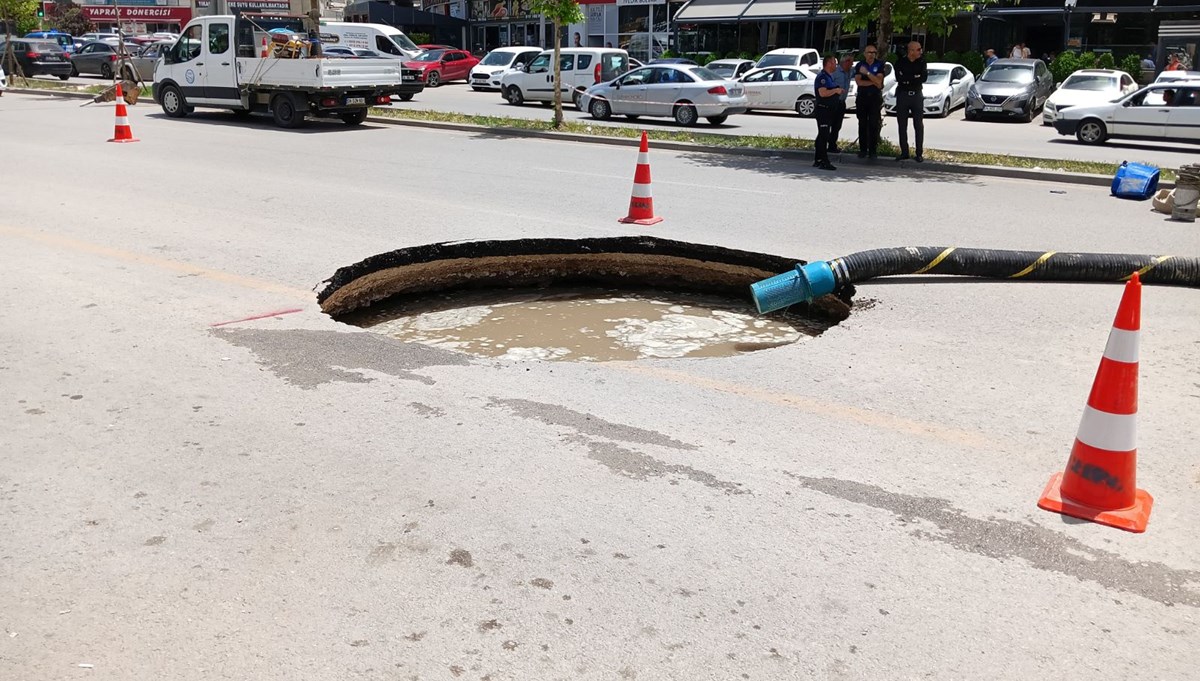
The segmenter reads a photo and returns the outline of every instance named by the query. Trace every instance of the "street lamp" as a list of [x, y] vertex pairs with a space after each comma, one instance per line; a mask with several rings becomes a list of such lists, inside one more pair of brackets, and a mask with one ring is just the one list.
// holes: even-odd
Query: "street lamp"
[[1064, 27], [1063, 49], [1065, 50], [1069, 48], [1071, 19], [1072, 13], [1077, 4], [1077, 0], [1065, 0], [1064, 9], [1065, 14]]

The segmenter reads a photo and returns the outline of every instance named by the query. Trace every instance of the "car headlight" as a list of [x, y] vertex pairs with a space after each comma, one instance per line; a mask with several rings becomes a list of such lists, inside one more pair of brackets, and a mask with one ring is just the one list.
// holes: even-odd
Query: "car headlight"
[[504, 72], [504, 70], [498, 70], [491, 72], [491, 74], [490, 75], [494, 77], [502, 75]]
[[979, 99], [979, 94], [975, 86], [976, 85], [971, 85], [968, 90], [968, 97], [975, 99]]

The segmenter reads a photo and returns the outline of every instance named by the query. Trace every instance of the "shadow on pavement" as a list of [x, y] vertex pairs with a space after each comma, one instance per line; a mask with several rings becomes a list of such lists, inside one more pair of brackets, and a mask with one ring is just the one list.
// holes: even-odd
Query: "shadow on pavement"
[[[1144, 143], [1116, 140], [1109, 140], [1103, 145], [1112, 148], [1133, 151], [1163, 153], [1167, 152], [1184, 155], [1194, 156], [1200, 153], [1200, 145], [1177, 142], [1166, 142], [1162, 144]], [[1062, 138], [1046, 140], [1051, 145], [1063, 145], [1071, 147], [1078, 147], [1083, 146], [1072, 137], [1062, 136]], [[1132, 158], [1128, 160], [1138, 160]]]
[[[203, 112], [194, 112], [185, 117], [173, 120], [183, 123], [232, 127], [262, 127], [284, 133], [307, 134], [327, 134], [340, 131], [348, 133], [383, 130], [389, 126], [365, 123], [357, 126], [349, 126], [338, 119], [310, 119], [304, 127], [292, 129], [281, 128], [275, 125], [270, 115], [266, 114], [240, 115], [231, 112], [215, 111], [205, 111]], [[155, 113], [147, 114], [147, 118], [162, 120], [171, 119], [160, 111]]]
[[896, 162], [892, 157], [881, 157], [873, 162], [860, 161], [853, 153], [830, 154], [830, 162], [839, 169], [835, 171], [824, 171], [811, 167], [811, 160], [800, 158], [745, 156], [732, 154], [693, 152], [678, 152], [681, 158], [694, 165], [748, 171], [777, 176], [820, 181], [828, 183], [841, 183], [866, 181], [883, 182], [943, 183], [962, 185], [981, 186], [985, 184], [984, 178], [960, 173], [925, 170], [913, 161]]

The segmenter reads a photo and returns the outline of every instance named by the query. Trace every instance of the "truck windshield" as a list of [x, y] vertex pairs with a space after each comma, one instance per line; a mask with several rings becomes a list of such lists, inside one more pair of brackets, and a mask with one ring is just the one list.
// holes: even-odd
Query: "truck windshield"
[[516, 55], [510, 52], [505, 52], [493, 51], [484, 57], [480, 64], [486, 66], [505, 66], [509, 64]]
[[416, 52], [420, 50], [415, 43], [413, 43], [404, 33], [395, 33], [387, 35], [394, 43], [402, 49], [411, 52]]

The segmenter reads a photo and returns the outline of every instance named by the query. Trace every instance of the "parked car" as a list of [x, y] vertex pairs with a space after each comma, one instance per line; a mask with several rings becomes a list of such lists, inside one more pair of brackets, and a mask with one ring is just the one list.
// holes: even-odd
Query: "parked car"
[[668, 58], [659, 58], [650, 60], [648, 64], [652, 65], [665, 64], [688, 65], [699, 65], [698, 63], [691, 59], [679, 57], [670, 57]]
[[1071, 107], [1060, 112], [1054, 123], [1055, 130], [1061, 135], [1073, 135], [1083, 144], [1101, 144], [1112, 138], [1200, 142], [1200, 81], [1179, 81], [1172, 83], [1153, 84], [1109, 103]]
[[501, 47], [487, 53], [479, 63], [471, 69], [469, 83], [475, 91], [492, 90], [498, 90], [501, 86], [501, 78], [507, 70], [528, 64], [542, 51], [538, 48], [522, 47]]
[[1195, 80], [1200, 79], [1200, 71], [1189, 71], [1177, 70], [1175, 71], [1164, 71], [1159, 74], [1154, 81], [1154, 84], [1180, 81], [1187, 80]]
[[423, 52], [412, 59], [404, 62], [404, 66], [420, 70], [420, 79], [429, 87], [437, 87], [442, 83], [457, 80], [467, 80], [472, 68], [479, 63], [478, 59], [466, 51], [454, 49], [436, 49]]
[[[613, 48], [566, 48], [560, 50], [563, 98], [568, 99], [579, 106], [579, 98], [586, 89], [598, 83], [607, 82], [628, 71], [629, 56], [625, 50]], [[527, 101], [552, 102], [554, 97], [553, 72], [553, 50], [544, 50], [524, 68], [509, 70], [501, 76], [501, 94], [510, 104], [519, 105]]]
[[111, 80], [120, 61], [122, 66], [129, 64], [128, 59], [131, 55], [128, 47], [124, 55], [118, 54], [119, 46], [105, 41], [91, 41], [79, 49], [70, 59], [70, 75], [75, 76], [86, 74], [96, 74]]
[[822, 61], [820, 53], [816, 49], [804, 48], [779, 48], [765, 53], [756, 64], [756, 68], [763, 68], [773, 66], [800, 66], [819, 67]]
[[[944, 117], [948, 116], [953, 109], [966, 104], [968, 91], [976, 83], [973, 74], [963, 65], [948, 63], [929, 63], [927, 67], [927, 79], [922, 88], [924, 113]], [[889, 114], [896, 114], [896, 95], [894, 81], [892, 86], [884, 92], [884, 109]]]
[[119, 43], [121, 37], [115, 33], [106, 33], [95, 32], [84, 34], [78, 37], [82, 44], [86, 44], [93, 41], [100, 41], [109, 42], [115, 44]]
[[1043, 125], [1052, 125], [1059, 112], [1074, 106], [1108, 103], [1140, 88], [1132, 76], [1125, 71], [1101, 69], [1084, 69], [1073, 73], [1065, 79], [1047, 101], [1043, 111]]
[[335, 45], [324, 46], [324, 44], [321, 48], [322, 55], [326, 57], [349, 58], [356, 58], [357, 56], [353, 49], [345, 46]]
[[644, 115], [671, 117], [680, 125], [689, 126], [704, 118], [714, 125], [721, 125], [730, 115], [745, 112], [747, 104], [743, 86], [726, 80], [719, 75], [701, 66], [664, 64], [646, 66], [623, 75], [611, 81], [600, 83], [588, 88], [579, 98], [579, 108], [588, 111], [594, 119], [604, 120], [615, 114], [624, 115], [632, 120]]
[[449, 45], [431, 44], [420, 44], [416, 46], [422, 50], [426, 51], [437, 50], [457, 50], [458, 48]]
[[965, 116], [969, 121], [986, 116], [1014, 117], [1030, 122], [1054, 91], [1053, 77], [1043, 61], [1035, 59], [1015, 59], [1007, 58], [997, 60], [987, 67], [972, 87], [968, 89]]
[[28, 39], [52, 40], [58, 43], [68, 54], [74, 52], [75, 48], [75, 39], [72, 35], [56, 30], [48, 31], [37, 31], [26, 34], [24, 37]]
[[804, 117], [813, 117], [816, 107], [815, 78], [809, 70], [796, 66], [777, 66], [752, 70], [741, 77], [738, 82], [743, 86], [747, 112], [754, 110], [792, 110]]
[[164, 40], [144, 46], [133, 52], [132, 56], [127, 59], [121, 70], [122, 78], [128, 80], [153, 82], [155, 68], [163, 54], [174, 45], [174, 41]]
[[2, 65], [0, 65], [0, 96], [7, 88], [7, 77]]
[[756, 67], [754, 61], [742, 59], [722, 59], [713, 61], [704, 66], [708, 69], [729, 80], [736, 80], [749, 71]]
[[62, 80], [68, 79], [71, 74], [71, 65], [67, 54], [57, 42], [46, 40], [13, 39], [11, 45], [15, 64], [8, 60], [8, 44], [6, 40], [0, 40], [0, 61], [6, 72], [30, 77], [38, 75], [47, 75], [56, 76]]
[[354, 55], [360, 58], [381, 59], [383, 58], [388, 58], [372, 49], [356, 48], [353, 51]]

